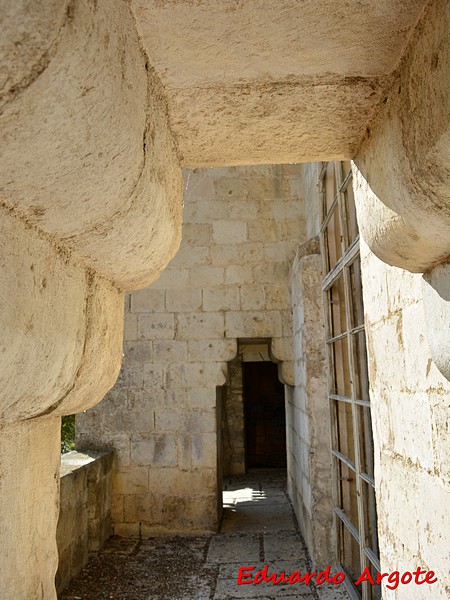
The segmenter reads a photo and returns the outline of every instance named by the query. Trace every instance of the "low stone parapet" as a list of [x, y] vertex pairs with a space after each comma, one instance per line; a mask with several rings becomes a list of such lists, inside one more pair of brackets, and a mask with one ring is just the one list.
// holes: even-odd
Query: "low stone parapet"
[[56, 579], [56, 587], [58, 592], [62, 591], [88, 562], [89, 553], [99, 550], [111, 533], [111, 476], [113, 456], [113, 452], [87, 451], [81, 452], [73, 451], [62, 455], [61, 464], [61, 473], [60, 513], [57, 530], [57, 542], [59, 558], [59, 564]]

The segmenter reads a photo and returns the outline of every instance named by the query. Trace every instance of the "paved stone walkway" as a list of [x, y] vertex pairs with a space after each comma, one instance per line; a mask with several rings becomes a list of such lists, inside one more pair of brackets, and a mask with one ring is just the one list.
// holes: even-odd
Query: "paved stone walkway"
[[237, 585], [238, 569], [243, 566], [255, 566], [254, 574], [268, 564], [268, 574], [284, 572], [288, 575], [294, 571], [304, 572], [310, 570], [307, 552], [296, 523], [285, 485], [285, 471], [256, 471], [249, 475], [227, 479], [224, 483], [224, 514], [220, 533], [210, 536], [155, 538], [144, 540], [129, 540], [113, 537], [62, 595], [61, 600], [247, 600], [275, 600], [279, 598], [297, 598], [303, 600], [346, 600], [347, 596], [341, 586], [316, 586], [303, 583], [274, 585], [269, 583]]

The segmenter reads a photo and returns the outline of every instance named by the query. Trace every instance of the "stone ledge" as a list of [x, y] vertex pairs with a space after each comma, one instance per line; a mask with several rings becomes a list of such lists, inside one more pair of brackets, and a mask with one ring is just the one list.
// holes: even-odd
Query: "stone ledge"
[[99, 451], [89, 450], [85, 452], [72, 451], [61, 455], [61, 466], [60, 473], [61, 477], [68, 475], [78, 469], [80, 469], [93, 462], [102, 458], [102, 457], [113, 453], [110, 451]]

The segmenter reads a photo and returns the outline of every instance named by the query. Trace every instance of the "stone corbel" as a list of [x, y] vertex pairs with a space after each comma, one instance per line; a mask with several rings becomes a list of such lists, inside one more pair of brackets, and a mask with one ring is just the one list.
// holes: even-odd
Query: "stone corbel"
[[99, 402], [118, 376], [122, 357], [123, 291], [143, 287], [155, 279], [175, 253], [181, 240], [182, 176], [179, 151], [170, 127], [164, 90], [142, 47], [128, 3], [107, 0], [102, 2], [50, 0], [46, 3], [12, 3], [6, 14], [5, 42], [1, 50], [9, 87], [0, 99], [1, 158], [0, 191], [0, 331], [0, 423], [79, 412]]
[[409, 222], [402, 216], [396, 213], [388, 207], [374, 194], [369, 185], [358, 169], [354, 165], [354, 176], [355, 194], [361, 235], [374, 254], [385, 263], [402, 268], [414, 273], [422, 273], [423, 302], [427, 327], [427, 337], [433, 361], [441, 373], [450, 381], [450, 263], [446, 260], [434, 266], [427, 264], [438, 252], [448, 257], [445, 244], [440, 248], [434, 244], [427, 245], [426, 237], [420, 227], [421, 221], [419, 217], [415, 223]]
[[370, 127], [353, 164], [354, 189], [361, 235], [374, 254], [385, 263], [416, 273], [423, 273], [423, 296], [429, 344], [434, 362], [444, 376], [450, 378], [449, 356], [450, 340], [450, 270], [448, 261], [450, 256], [450, 94], [450, 4], [445, 0], [435, 0], [429, 3], [387, 93], [379, 112]]

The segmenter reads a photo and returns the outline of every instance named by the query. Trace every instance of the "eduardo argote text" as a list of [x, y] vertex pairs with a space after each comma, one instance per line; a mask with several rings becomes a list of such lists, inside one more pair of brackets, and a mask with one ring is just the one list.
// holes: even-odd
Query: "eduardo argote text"
[[[327, 566], [324, 570], [316, 572], [308, 572], [302, 573], [298, 571], [294, 571], [290, 574], [286, 574], [283, 570], [279, 574], [275, 572], [270, 574], [268, 565], [264, 565], [262, 569], [255, 572], [255, 565], [243, 566], [238, 569], [237, 585], [269, 583], [276, 585], [281, 583], [288, 584], [302, 583], [307, 584], [313, 582], [317, 585], [321, 585], [327, 583], [338, 585], [344, 582], [346, 575], [341, 571], [331, 574], [331, 566]], [[389, 573], [378, 572], [373, 574], [367, 566], [354, 582], [356, 586], [367, 580], [371, 585], [379, 584], [383, 581], [387, 588], [394, 590], [400, 585], [415, 584], [415, 585], [432, 584], [437, 582], [437, 578], [432, 570], [428, 571], [419, 567], [412, 571], [393, 571]]]

